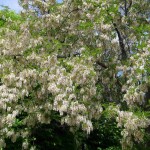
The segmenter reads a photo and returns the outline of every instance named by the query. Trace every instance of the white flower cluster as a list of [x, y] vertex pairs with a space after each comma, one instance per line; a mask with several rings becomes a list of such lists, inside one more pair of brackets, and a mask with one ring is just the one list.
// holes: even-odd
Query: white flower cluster
[[[148, 68], [150, 51], [149, 53], [149, 45], [148, 43], [147, 47], [145, 47], [142, 53], [138, 53], [131, 55], [130, 59], [129, 64], [125, 65], [117, 66], [116, 69], [118, 72], [121, 72], [121, 76], [126, 78], [126, 82], [125, 83], [122, 87], [122, 91], [125, 92], [123, 99], [123, 100], [127, 102], [127, 106], [128, 105], [131, 107], [135, 105], [133, 104], [141, 104], [145, 103], [145, 95], [148, 89], [149, 83]], [[149, 41], [147, 42], [149, 43]]]
[[[38, 63], [39, 69], [30, 69], [22, 68], [24, 64], [22, 64], [21, 69], [23, 71], [15, 71], [15, 67], [12, 67], [11, 73], [6, 74], [2, 79], [2, 84], [0, 87], [0, 109], [4, 112], [1, 115], [1, 135], [4, 134], [3, 126], [10, 128], [15, 123], [16, 117], [22, 113], [22, 111], [28, 113], [28, 117], [24, 118], [23, 123], [28, 126], [32, 126], [36, 125], [37, 121], [41, 123], [50, 123], [51, 119], [51, 111], [58, 111], [62, 117], [62, 123], [66, 123], [71, 126], [81, 126], [83, 130], [89, 134], [91, 130], [93, 130], [91, 119], [100, 116], [102, 109], [101, 105], [93, 101], [92, 103], [92, 97], [96, 95], [96, 74], [92, 66], [92, 62], [86, 63], [86, 65], [84, 61], [79, 64], [77, 59], [67, 63], [69, 64], [73, 63], [72, 65], [73, 69], [68, 73], [65, 68], [61, 65], [57, 59], [57, 55], [48, 56], [44, 58], [32, 52], [31, 55], [26, 57], [27, 62], [25, 63], [28, 65], [32, 64], [32, 61], [44, 60]], [[9, 137], [18, 138], [15, 133], [11, 137], [10, 133], [6, 133]], [[35, 97], [28, 98], [31, 94]], [[39, 88], [35, 88], [39, 85]], [[52, 98], [52, 100], [48, 99]]]
[[138, 142], [144, 141], [143, 140], [143, 138], [144, 134], [141, 129], [148, 127], [150, 124], [150, 120], [146, 118], [140, 117], [139, 117], [135, 115], [131, 112], [122, 111], [118, 110], [118, 115], [117, 119], [116, 119], [118, 123], [118, 127], [124, 128], [123, 129], [121, 133], [123, 137], [123, 138], [121, 142], [122, 142], [123, 149], [127, 148], [128, 147], [132, 148], [133, 144], [132, 137], [134, 137], [134, 140]]
[[147, 75], [146, 62], [147, 61], [149, 56], [149, 53], [148, 48], [141, 56], [138, 52], [134, 57], [132, 55], [131, 58], [131, 62], [134, 63], [134, 66], [131, 68], [124, 66], [124, 70], [123, 70], [125, 75], [128, 75], [128, 79], [126, 83], [127, 83], [126, 86], [127, 86], [126, 89], [121, 89], [127, 92], [126, 93], [124, 96], [124, 99], [127, 103], [128, 105], [132, 105], [136, 103], [143, 104], [145, 101], [145, 94], [147, 91], [147, 87], [149, 80]]
[[[117, 122], [119, 127], [123, 127], [122, 135], [123, 137], [122, 144], [125, 148], [132, 145], [132, 137], [137, 141], [142, 141], [143, 135], [140, 129], [145, 128], [149, 125], [149, 120], [143, 117], [139, 117], [134, 114], [134, 106], [141, 107], [137, 105], [145, 103], [145, 94], [148, 90], [150, 82], [149, 73], [149, 53], [150, 41], [144, 48], [133, 51], [138, 44], [147, 41], [146, 31], [141, 37], [139, 31], [136, 35], [136, 26], [138, 26], [136, 19], [136, 8], [130, 10], [130, 18], [121, 15], [122, 21], [120, 20], [119, 12], [116, 13], [119, 7], [118, 2], [110, 1], [91, 0], [91, 1], [84, 0], [80, 2], [69, 0], [64, 0], [62, 4], [57, 4], [56, 0], [21, 0], [21, 3], [25, 9], [22, 13], [22, 17], [27, 17], [26, 20], [18, 21], [14, 22], [10, 20], [11, 24], [6, 23], [6, 27], [0, 28], [0, 121], [0, 148], [5, 146], [4, 138], [9, 137], [14, 143], [19, 136], [24, 137], [23, 149], [28, 149], [29, 144], [27, 138], [31, 132], [30, 128], [36, 126], [37, 123], [45, 123], [50, 124], [53, 112], [57, 112], [60, 116], [62, 124], [66, 124], [73, 127], [81, 128], [88, 134], [93, 130], [92, 119], [99, 119], [103, 110], [101, 103], [107, 104], [111, 100], [116, 106], [118, 102], [122, 105], [122, 100], [127, 103], [127, 111], [115, 110], [118, 114]], [[12, 126], [16, 123], [18, 117], [24, 113], [26, 114], [21, 121], [26, 128], [16, 131], [12, 130]], [[120, 44], [124, 44], [125, 51], [130, 50], [127, 54], [127, 60], [120, 60], [121, 48]], [[124, 40], [119, 42], [119, 34]], [[118, 71], [123, 73], [118, 77]], [[112, 22], [117, 24], [115, 29]], [[79, 52], [78, 56], [73, 52]], [[129, 24], [128, 20], [133, 20]], [[119, 2], [122, 6], [123, 1]], [[129, 111], [133, 109], [133, 113]], [[144, 5], [145, 1], [141, 4]], [[111, 113], [113, 110], [109, 110]]]
[[[26, 49], [26, 47], [29, 43], [29, 39], [30, 35], [28, 30], [27, 29], [22, 31], [21, 32], [19, 37], [18, 34], [16, 31], [8, 29], [1, 29], [0, 34], [3, 34], [3, 32], [5, 33], [2, 38], [3, 38], [0, 43], [1, 47], [0, 50], [0, 54], [3, 55], [9, 56], [22, 55], [23, 53]], [[16, 37], [16, 38], [14, 41], [13, 38]]]

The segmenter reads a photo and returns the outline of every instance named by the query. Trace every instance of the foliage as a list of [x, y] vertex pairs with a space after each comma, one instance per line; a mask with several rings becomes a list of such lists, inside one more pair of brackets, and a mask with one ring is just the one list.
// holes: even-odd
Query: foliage
[[[21, 144], [23, 149], [42, 149], [41, 145], [36, 144], [44, 137], [55, 141], [58, 147], [63, 149], [62, 144], [66, 138], [64, 138], [56, 131], [63, 132], [65, 129], [66, 136], [70, 137], [64, 149], [71, 146], [70, 144], [72, 139], [76, 149], [92, 149], [93, 145], [97, 148], [110, 149], [120, 148], [119, 141], [121, 137], [121, 145], [123, 150], [136, 149], [136, 145], [142, 143], [144, 147], [148, 146], [149, 137], [146, 132], [149, 132], [150, 118], [150, 113], [149, 109], [150, 105], [150, 47], [149, 32], [150, 28], [149, 23], [149, 6], [147, 0], [142, 1], [102, 0], [80, 0], [82, 1], [65, 0], [60, 5], [54, 0], [19, 0], [20, 4], [24, 9], [19, 16], [7, 9], [0, 12], [1, 19], [0, 24], [0, 106], [0, 147], [8, 148], [12, 143], [18, 142], [19, 148]], [[54, 148], [54, 141], [43, 144]], [[34, 134], [38, 130], [45, 134]], [[96, 133], [97, 131], [98, 141], [95, 139]], [[105, 140], [109, 141], [106, 148]], [[60, 125], [59, 129], [54, 127]], [[91, 142], [96, 142], [97, 146]]]
[[0, 13], [0, 27], [2, 27], [6, 26], [12, 22], [10, 21], [16, 21], [21, 20], [21, 16], [17, 14], [13, 11], [9, 10], [8, 8], [3, 6], [5, 8], [1, 10]]

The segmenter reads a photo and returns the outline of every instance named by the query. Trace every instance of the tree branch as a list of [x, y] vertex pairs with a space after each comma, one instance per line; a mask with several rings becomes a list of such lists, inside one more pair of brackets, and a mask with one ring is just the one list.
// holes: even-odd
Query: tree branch
[[125, 16], [127, 16], [127, 2], [128, 1], [124, 0], [125, 4], [124, 6]]
[[97, 64], [106, 69], [107, 68], [108, 68], [104, 63], [97, 61], [96, 60], [96, 64]]
[[121, 51], [122, 59], [126, 59], [127, 58], [127, 54], [125, 50], [125, 46], [123, 40], [123, 39], [120, 32], [117, 27], [116, 23], [113, 23], [114, 27], [119, 39], [119, 43]]
[[132, 5], [132, 0], [129, 1], [129, 6], [127, 8], [127, 2], [128, 1], [124, 0], [125, 2], [124, 10], [125, 12], [125, 16], [129, 15], [128, 14], [128, 12]]

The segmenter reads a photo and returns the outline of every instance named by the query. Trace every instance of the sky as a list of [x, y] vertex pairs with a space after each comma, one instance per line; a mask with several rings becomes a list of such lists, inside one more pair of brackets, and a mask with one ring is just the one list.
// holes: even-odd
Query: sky
[[0, 0], [0, 5], [8, 6], [9, 8], [16, 11], [17, 13], [21, 11], [23, 9], [19, 6], [18, 1], [19, 0]]
[[[0, 5], [8, 6], [10, 9], [16, 11], [18, 13], [23, 9], [19, 6], [18, 1], [19, 0], [0, 0]], [[62, 0], [58, 0], [58, 2], [62, 2]]]

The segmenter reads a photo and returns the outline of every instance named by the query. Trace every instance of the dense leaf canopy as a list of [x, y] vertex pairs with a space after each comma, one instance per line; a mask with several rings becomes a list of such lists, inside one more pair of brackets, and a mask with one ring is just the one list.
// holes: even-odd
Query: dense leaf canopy
[[[6, 143], [5, 139], [10, 138], [14, 143], [19, 138], [23, 139], [22, 149], [37, 149], [29, 144], [29, 138], [34, 128], [39, 124], [50, 124], [54, 120], [58, 122], [63, 126], [67, 125], [74, 134], [80, 129], [88, 134], [92, 132], [94, 128], [94, 124], [97, 120], [101, 120], [101, 116], [111, 119], [115, 119], [119, 128], [120, 128], [122, 137], [121, 141], [122, 149], [132, 149], [135, 143], [143, 142], [145, 131], [150, 124], [150, 114], [149, 110], [150, 106], [150, 45], [149, 34], [150, 28], [149, 23], [150, 17], [149, 6], [149, 0], [100, 0], [65, 0], [61, 3], [58, 3], [54, 0], [19, 0], [20, 4], [24, 9], [19, 15], [7, 10], [1, 11], [0, 16], [0, 87], [0, 147], [5, 147]], [[16, 124], [19, 127], [15, 128]]]

